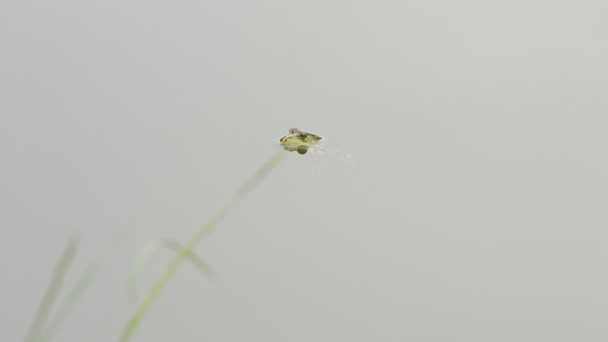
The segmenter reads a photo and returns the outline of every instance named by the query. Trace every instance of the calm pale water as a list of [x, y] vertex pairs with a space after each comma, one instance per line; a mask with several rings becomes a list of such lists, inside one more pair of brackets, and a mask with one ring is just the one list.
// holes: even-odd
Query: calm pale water
[[[167, 236], [184, 242], [278, 147], [278, 139], [294, 127], [338, 140], [354, 156], [355, 166], [329, 159], [319, 169], [312, 155], [291, 154], [218, 228], [197, 250], [219, 275], [212, 283], [189, 265], [183, 266], [139, 328], [133, 341], [596, 341], [608, 341], [607, 161], [608, 99], [608, 4], [604, 1], [439, 1], [380, 2], [340, 1], [35, 1], [4, 1], [0, 6], [0, 176], [0, 263], [2, 271], [0, 298], [0, 342], [14, 342], [23, 338], [70, 233], [79, 231], [83, 244], [65, 283], [68, 289], [91, 261], [101, 257], [102, 269], [92, 287], [63, 326], [54, 341], [115, 342], [134, 307], [127, 297], [127, 274], [138, 251], [146, 242]], [[161, 249], [148, 262], [140, 280], [140, 292], [145, 291], [173, 255]]]

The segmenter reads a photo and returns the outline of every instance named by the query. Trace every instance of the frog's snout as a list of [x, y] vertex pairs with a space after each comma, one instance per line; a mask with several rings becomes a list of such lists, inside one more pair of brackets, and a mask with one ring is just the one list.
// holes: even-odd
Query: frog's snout
[[286, 151], [297, 151], [300, 155], [306, 154], [309, 147], [317, 143], [322, 138], [314, 134], [301, 131], [295, 128], [289, 129], [289, 134], [281, 138], [279, 141]]

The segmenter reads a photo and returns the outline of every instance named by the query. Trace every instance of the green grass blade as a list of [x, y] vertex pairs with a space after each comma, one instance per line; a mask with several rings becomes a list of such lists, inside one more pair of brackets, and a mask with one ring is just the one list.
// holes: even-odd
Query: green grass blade
[[[143, 268], [143, 266], [153, 252], [163, 247], [170, 249], [176, 253], [178, 253], [181, 248], [187, 248], [174, 239], [161, 239], [161, 240], [149, 242], [141, 249], [137, 256], [129, 276], [129, 296], [133, 302], [138, 302], [137, 287], [137, 279]], [[216, 278], [216, 275], [212, 268], [190, 249], [186, 256], [188, 261], [190, 261], [203, 275], [212, 280]]]
[[79, 241], [76, 237], [72, 237], [65, 248], [62, 255], [54, 269], [51, 279], [46, 291], [41, 300], [36, 313], [24, 340], [26, 342], [37, 342], [41, 341], [43, 331], [45, 324], [52, 309], [53, 304], [59, 293], [63, 284], [66, 275], [76, 255]]
[[279, 150], [256, 171], [249, 180], [245, 182], [229, 200], [209, 219], [177, 253], [166, 269], [157, 279], [149, 291], [135, 310], [124, 329], [120, 341], [125, 342], [129, 341], [132, 336], [150, 307], [158, 297], [169, 280], [170, 280], [190, 251], [195, 250], [198, 245], [202, 240], [206, 236], [212, 231], [223, 218], [227, 216], [246, 195], [261, 182], [268, 173], [279, 164], [286, 154], [283, 150]]
[[39, 341], [45, 342], [50, 341], [66, 319], [73, 310], [75, 306], [85, 294], [99, 270], [99, 264], [96, 262], [88, 266], [78, 280], [75, 286], [71, 290], [62, 304], [50, 321], [42, 336]]

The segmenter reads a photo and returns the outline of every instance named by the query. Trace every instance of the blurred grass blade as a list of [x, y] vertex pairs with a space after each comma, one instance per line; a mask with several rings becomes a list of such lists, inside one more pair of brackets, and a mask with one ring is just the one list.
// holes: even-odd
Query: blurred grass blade
[[[147, 243], [140, 251], [137, 256], [129, 276], [129, 292], [131, 300], [136, 303], [138, 301], [137, 288], [137, 281], [145, 263], [153, 252], [163, 247], [170, 249], [178, 254], [181, 248], [187, 248], [175, 240], [167, 238]], [[212, 268], [197, 255], [192, 250], [188, 250], [186, 257], [202, 274], [210, 279], [215, 279], [216, 275]]]
[[119, 340], [125, 342], [129, 341], [149, 308], [159, 296], [165, 286], [175, 273], [182, 262], [198, 245], [217, 225], [221, 220], [231, 213], [238, 203], [245, 198], [248, 193], [259, 184], [270, 171], [275, 168], [286, 155], [283, 150], [279, 150], [259, 168], [213, 216], [203, 225], [199, 229], [183, 247], [179, 249], [175, 256], [163, 273], [161, 273], [154, 283], [152, 287], [137, 307], [127, 323]]
[[95, 262], [90, 265], [80, 277], [77, 283], [71, 290], [59, 309], [50, 321], [42, 336], [38, 341], [50, 341], [54, 335], [72, 311], [75, 306], [85, 294], [99, 270], [99, 263]]
[[36, 342], [41, 341], [43, 330], [48, 317], [52, 309], [53, 304], [63, 284], [67, 272], [75, 257], [79, 243], [79, 241], [76, 237], [72, 237], [65, 248], [62, 255], [54, 269], [51, 280], [45, 293], [41, 300], [36, 313], [24, 340], [26, 342]]

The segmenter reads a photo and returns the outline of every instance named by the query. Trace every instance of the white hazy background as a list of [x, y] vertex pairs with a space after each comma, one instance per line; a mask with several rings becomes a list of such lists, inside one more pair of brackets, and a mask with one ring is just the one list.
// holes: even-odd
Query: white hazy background
[[[56, 337], [56, 341], [116, 341], [134, 307], [127, 299], [127, 274], [138, 251], [146, 242], [168, 236], [184, 242], [278, 147], [278, 141], [292, 126], [339, 140], [356, 158], [354, 168], [330, 158], [318, 172], [314, 159], [292, 153], [197, 249], [219, 275], [213, 283], [185, 263], [142, 323], [133, 341], [607, 341], [608, 183], [608, 3], [604, 1], [123, 1], [4, 1], [0, 6], [0, 266], [0, 341], [21, 341], [70, 234], [77, 231], [84, 240], [64, 290], [70, 287], [91, 260], [101, 257], [103, 270]], [[173, 254], [161, 249], [148, 261], [140, 283], [140, 292], [146, 290]]]

